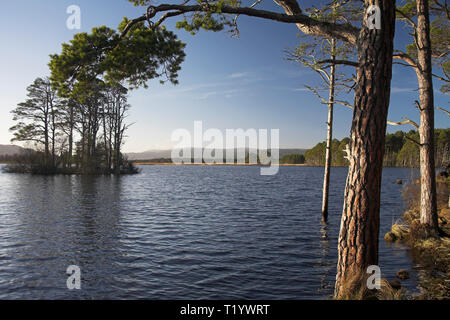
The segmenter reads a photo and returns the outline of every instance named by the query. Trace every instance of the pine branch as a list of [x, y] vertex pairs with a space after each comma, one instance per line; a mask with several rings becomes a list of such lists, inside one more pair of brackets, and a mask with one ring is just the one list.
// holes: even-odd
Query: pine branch
[[150, 21], [157, 13], [164, 12], [168, 12], [161, 17], [155, 25], [161, 24], [166, 18], [180, 15], [190, 12], [206, 12], [243, 15], [271, 20], [286, 23], [294, 23], [302, 32], [306, 34], [338, 39], [356, 45], [360, 29], [348, 23], [333, 23], [314, 19], [302, 13], [296, 1], [290, 0], [280, 0], [276, 2], [283, 8], [286, 13], [280, 13], [247, 7], [236, 7], [225, 5], [219, 7], [215, 4], [189, 5], [163, 4], [156, 6], [149, 6], [146, 14], [130, 21], [123, 31], [121, 37], [125, 36], [135, 24], [146, 21]]

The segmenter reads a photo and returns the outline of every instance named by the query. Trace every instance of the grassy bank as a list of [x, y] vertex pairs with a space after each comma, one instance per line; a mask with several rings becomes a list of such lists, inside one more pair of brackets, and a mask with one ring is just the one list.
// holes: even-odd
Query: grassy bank
[[418, 278], [421, 293], [413, 298], [420, 299], [450, 299], [450, 237], [450, 219], [449, 196], [450, 178], [445, 179], [438, 177], [437, 188], [439, 226], [442, 231], [442, 236], [438, 238], [430, 238], [426, 236], [420, 227], [419, 221], [420, 213], [420, 186], [417, 182], [404, 186], [403, 195], [407, 205], [407, 211], [404, 212], [402, 219], [393, 225], [390, 232], [385, 235], [385, 240], [390, 242], [399, 241], [406, 243], [411, 249], [412, 256], [415, 263], [421, 266], [421, 271]]

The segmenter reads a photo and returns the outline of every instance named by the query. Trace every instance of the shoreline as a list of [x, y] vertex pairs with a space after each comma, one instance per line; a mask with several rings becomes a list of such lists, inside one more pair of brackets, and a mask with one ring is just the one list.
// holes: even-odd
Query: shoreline
[[[141, 166], [150, 165], [163, 165], [184, 166], [271, 166], [269, 165], [254, 164], [242, 163], [216, 163], [212, 164], [202, 163], [185, 163], [181, 164], [165, 162], [164, 163], [152, 162], [140, 162], [136, 161], [136, 162], [132, 161], [134, 165], [143, 165]], [[280, 166], [310, 166], [312, 165], [304, 164], [277, 164]]]
[[[138, 160], [134, 161], [129, 161], [135, 165], [142, 166], [153, 165], [176, 166], [271, 166], [269, 165], [254, 164], [242, 163], [216, 163], [212, 164], [200, 163], [186, 163], [180, 164], [168, 162], [147, 162]], [[277, 165], [281, 166], [289, 166], [310, 167], [319, 167], [324, 168], [324, 165], [303, 164], [288, 164], [285, 163]], [[401, 168], [418, 169], [418, 167], [393, 166], [386, 166], [382, 168]], [[347, 167], [349, 166], [344, 166], [332, 165], [331, 168], [338, 168]], [[442, 168], [436, 168], [438, 170]]]
[[412, 296], [413, 299], [440, 300], [446, 300], [450, 299], [450, 284], [448, 278], [450, 274], [450, 207], [448, 202], [449, 196], [450, 178], [445, 179], [438, 176], [436, 179], [436, 184], [438, 196], [438, 224], [441, 234], [437, 236], [432, 236], [420, 226], [420, 185], [416, 183], [407, 187], [402, 191], [413, 200], [403, 213], [400, 219], [391, 226], [391, 230], [384, 235], [384, 240], [389, 243], [399, 242], [407, 246], [411, 253], [413, 262], [417, 265], [421, 266], [421, 273], [418, 278], [418, 286], [421, 292], [416, 296]]

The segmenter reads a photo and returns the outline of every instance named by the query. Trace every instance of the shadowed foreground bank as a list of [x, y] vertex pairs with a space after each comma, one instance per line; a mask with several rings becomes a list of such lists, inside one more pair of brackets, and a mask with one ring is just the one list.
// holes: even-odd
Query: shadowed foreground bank
[[414, 298], [421, 299], [450, 299], [450, 218], [449, 197], [450, 177], [446, 178], [438, 175], [437, 182], [438, 219], [441, 237], [430, 237], [424, 233], [423, 229], [420, 225], [420, 185], [416, 181], [405, 186], [403, 192], [403, 196], [407, 204], [407, 211], [404, 212], [402, 219], [393, 225], [390, 232], [386, 233], [384, 239], [388, 242], [402, 242], [407, 244], [411, 249], [412, 256], [415, 263], [422, 266], [422, 271], [419, 276], [419, 286], [421, 293]]

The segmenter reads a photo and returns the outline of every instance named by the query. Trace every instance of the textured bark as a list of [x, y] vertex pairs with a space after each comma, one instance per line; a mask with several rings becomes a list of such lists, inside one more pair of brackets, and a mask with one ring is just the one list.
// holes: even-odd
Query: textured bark
[[420, 98], [420, 125], [419, 129], [420, 141], [420, 158], [421, 192], [420, 223], [428, 230], [430, 235], [437, 235], [438, 231], [438, 225], [436, 195], [435, 166], [434, 143], [434, 99], [432, 77], [432, 73], [430, 29], [428, 0], [417, 0], [417, 14], [418, 12], [417, 25], [418, 67], [417, 69]]
[[[335, 290], [335, 297], [340, 298], [345, 294], [346, 289], [362, 274], [366, 273], [368, 265], [378, 265], [378, 253], [380, 192], [386, 128], [390, 93], [390, 86], [392, 70], [393, 41], [395, 25], [395, 1], [389, 0], [377, 1], [381, 11], [381, 30], [370, 30], [366, 27], [362, 28], [358, 42], [359, 67], [358, 68], [350, 146], [350, 162], [345, 191], [345, 197], [338, 244], [338, 260]], [[368, 6], [372, 2], [366, 0], [364, 5]]]
[[[333, 120], [333, 109], [334, 107], [335, 93], [336, 65], [334, 64], [335, 56], [332, 56], [331, 60], [332, 62], [330, 69], [329, 95], [328, 110], [327, 133], [327, 141], [325, 161], [325, 167], [323, 187], [322, 212], [322, 218], [325, 223], [328, 219], [328, 207], [329, 187], [331, 166], [332, 154], [331, 146], [332, 144]], [[335, 49], [335, 41], [336, 40], [332, 39], [332, 53]]]

